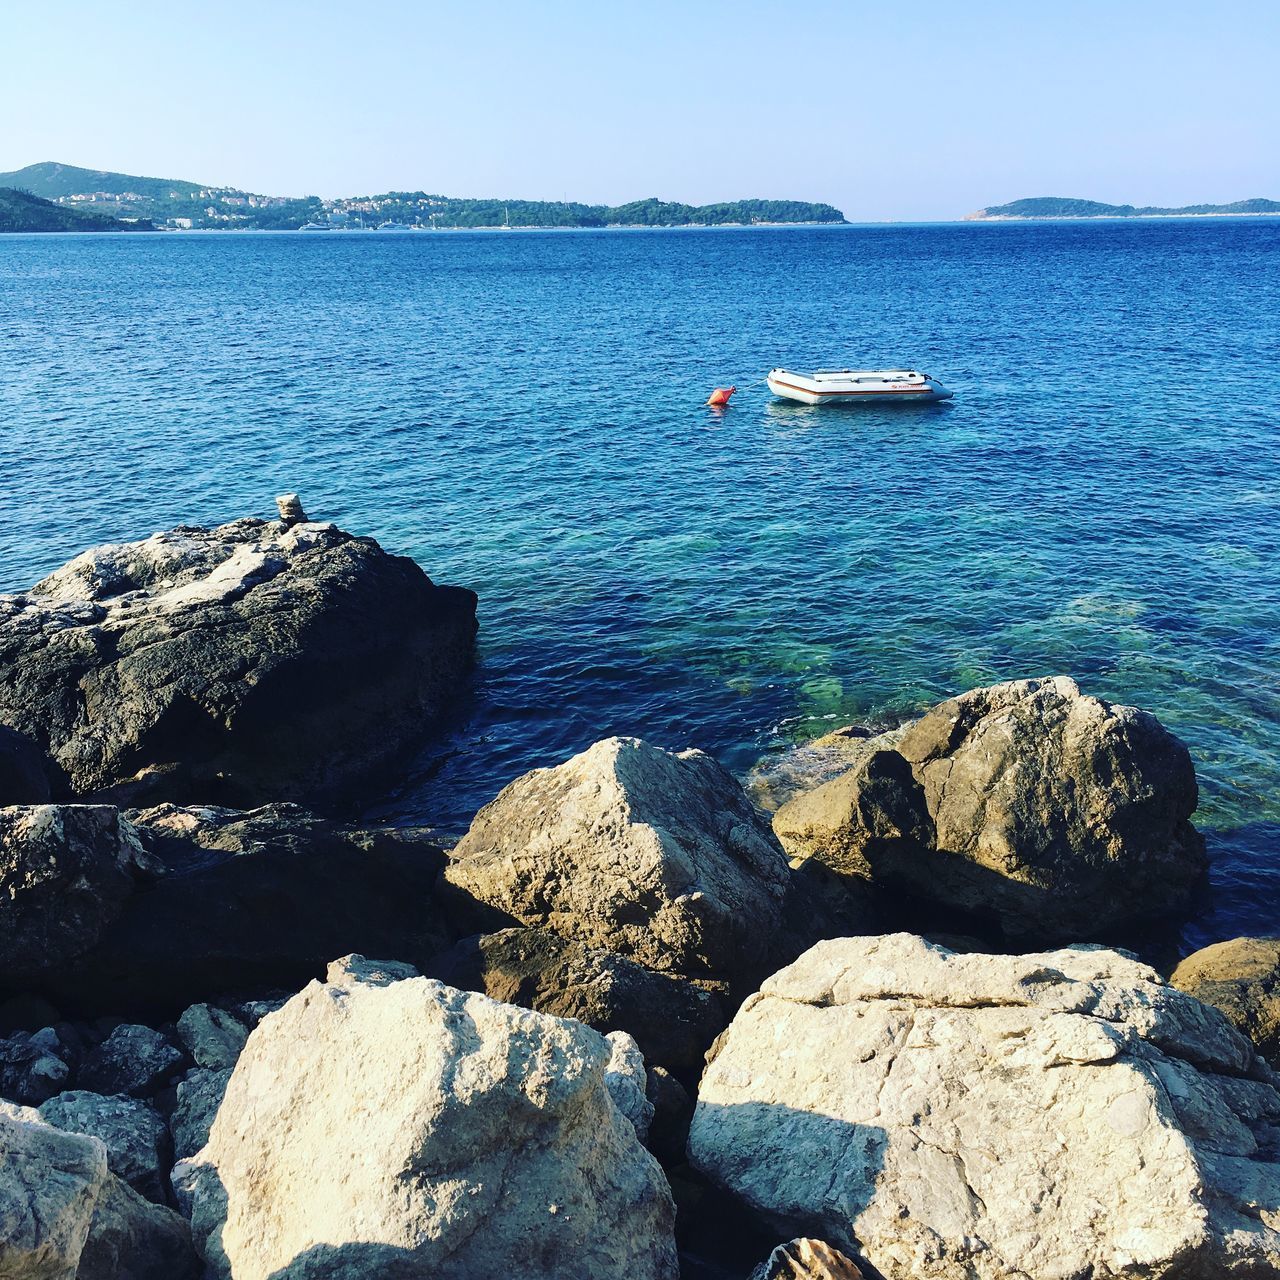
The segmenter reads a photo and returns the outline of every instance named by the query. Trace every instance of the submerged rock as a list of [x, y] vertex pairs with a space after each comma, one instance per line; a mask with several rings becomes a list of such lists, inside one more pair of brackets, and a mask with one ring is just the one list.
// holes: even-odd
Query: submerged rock
[[175, 1177], [193, 1198], [193, 1225], [214, 1273], [246, 1280], [349, 1275], [371, 1280], [426, 1275], [445, 1280], [510, 1274], [515, 1262], [524, 1278], [591, 1277], [595, 1280], [675, 1280], [674, 1207], [663, 1175], [611, 1098], [606, 1078], [613, 1055], [609, 1041], [582, 1025], [502, 1005], [425, 978], [384, 983], [311, 984], [253, 1032], [235, 1070], [204, 1151]]
[[1094, 939], [1123, 922], [1175, 912], [1185, 907], [1205, 870], [1203, 841], [1189, 821], [1198, 801], [1193, 767], [1187, 749], [1148, 713], [1083, 695], [1071, 679], [1019, 680], [975, 690], [941, 704], [902, 731], [896, 742], [864, 756], [845, 774], [786, 804], [775, 814], [774, 829], [792, 857], [819, 859], [840, 872], [992, 922], [1010, 939]]
[[1280, 1276], [1280, 1097], [1273, 1074], [1221, 1015], [1162, 982], [1156, 973], [1123, 953], [1080, 947], [1024, 956], [961, 955], [902, 934], [822, 942], [772, 978], [741, 1008], [703, 1077], [688, 1147], [694, 1164], [784, 1229], [814, 1234], [864, 1258], [888, 1280], [1011, 1280], [1015, 1276], [1105, 1276], [1116, 1280], [1217, 1280], [1224, 1275]]
[[0, 808], [0, 985], [16, 986], [89, 949], [118, 915], [134, 889], [139, 866], [146, 861], [135, 832], [112, 806], [37, 805]]
[[245, 803], [314, 797], [328, 802], [368, 778], [430, 729], [470, 661], [475, 628], [475, 595], [463, 589], [435, 586], [411, 559], [388, 555], [371, 539], [354, 537], [329, 524], [242, 519], [213, 529], [179, 528], [138, 542], [98, 547], [79, 556], [23, 594], [0, 596], [0, 718], [50, 756], [54, 795], [204, 802]]
[[[355, 950], [425, 961], [453, 940], [434, 901], [434, 886], [445, 858], [437, 846], [409, 832], [361, 831], [324, 820], [292, 805], [273, 805], [246, 812], [209, 807], [187, 808], [164, 805], [133, 814], [134, 828], [162, 873], [132, 898], [91, 949], [44, 980], [60, 1005], [83, 1015], [119, 1011], [136, 1017], [173, 1016], [186, 1007], [228, 992], [294, 988], [323, 973], [329, 959]], [[223, 1020], [223, 1030], [231, 1036], [220, 1051], [203, 1035], [204, 1054], [227, 1056], [239, 1034]]]
[[737, 782], [716, 762], [698, 750], [671, 754], [630, 737], [603, 740], [558, 767], [534, 770], [507, 786], [477, 817], [451, 856], [446, 882], [490, 908], [493, 922], [540, 926], [587, 947], [616, 952], [654, 970], [732, 984], [757, 974], [781, 922], [790, 879], [786, 858]]
[[1252, 938], [1244, 937], [1211, 945], [1187, 957], [1178, 964], [1170, 979], [1172, 985], [1221, 1011], [1234, 1026], [1251, 1040], [1274, 1065], [1280, 1066], [1280, 938]]

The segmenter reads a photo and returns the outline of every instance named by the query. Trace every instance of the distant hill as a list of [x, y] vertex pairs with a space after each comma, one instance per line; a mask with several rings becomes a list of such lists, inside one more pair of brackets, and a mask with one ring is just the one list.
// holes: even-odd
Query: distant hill
[[127, 223], [110, 216], [62, 206], [20, 190], [0, 186], [0, 233], [25, 232], [88, 232], [154, 230], [150, 221]]
[[89, 209], [115, 217], [147, 218], [159, 225], [187, 229], [298, 229], [305, 225], [349, 229], [390, 224], [422, 229], [723, 225], [763, 223], [843, 223], [843, 214], [831, 205], [805, 202], [755, 199], [696, 206], [650, 198], [615, 207], [570, 202], [456, 198], [415, 191], [325, 200], [315, 197], [272, 196], [174, 179], [157, 179], [45, 162], [0, 175], [0, 185], [19, 188], [68, 208]]
[[1257, 214], [1280, 214], [1280, 201], [1254, 198], [1223, 205], [1196, 205], [1174, 208], [1115, 205], [1075, 198], [1041, 197], [1018, 200], [1002, 205], [985, 208], [969, 215], [967, 220], [1116, 217], [1193, 216]]
[[104, 171], [98, 171], [52, 162], [42, 162], [19, 170], [0, 174], [0, 186], [17, 188], [49, 200], [57, 200], [74, 195], [99, 193], [119, 197], [131, 194], [150, 200], [167, 200], [174, 192], [190, 198], [202, 189], [202, 184], [179, 180], [149, 178]]

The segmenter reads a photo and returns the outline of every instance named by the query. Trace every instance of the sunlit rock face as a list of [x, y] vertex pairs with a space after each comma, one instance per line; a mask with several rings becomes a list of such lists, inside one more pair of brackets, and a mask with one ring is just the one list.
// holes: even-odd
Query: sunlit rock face
[[1164, 983], [1155, 972], [1124, 953], [1080, 947], [1020, 956], [953, 953], [910, 934], [822, 942], [767, 981], [727, 1028], [703, 1077], [688, 1147], [693, 1164], [785, 1230], [815, 1235], [864, 1258], [890, 1280], [981, 1280], [1080, 1276], [1214, 1280], [1229, 1274], [1280, 1276], [1280, 1098], [1272, 1072], [1221, 1015]]

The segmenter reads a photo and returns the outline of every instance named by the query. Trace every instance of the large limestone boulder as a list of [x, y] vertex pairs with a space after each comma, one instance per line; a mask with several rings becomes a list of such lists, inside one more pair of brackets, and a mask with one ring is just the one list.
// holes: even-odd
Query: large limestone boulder
[[554, 768], [536, 769], [512, 783], [478, 814], [445, 871], [447, 883], [493, 909], [499, 920], [547, 928], [569, 940], [623, 955], [654, 970], [729, 983], [755, 972], [782, 919], [790, 877], [785, 856], [735, 780], [711, 758], [696, 749], [673, 754], [632, 738], [609, 738]]
[[[293, 805], [271, 805], [247, 812], [213, 807], [179, 807], [167, 804], [132, 813], [132, 825], [157, 870], [129, 900], [91, 948], [41, 980], [60, 1007], [77, 1015], [118, 1014], [146, 1020], [175, 1017], [189, 1006], [229, 991], [293, 990], [324, 973], [328, 961], [353, 949], [422, 961], [448, 946], [453, 939], [434, 900], [435, 884], [445, 859], [438, 846], [409, 832], [359, 830], [321, 819]], [[217, 1058], [229, 1066], [242, 1035], [230, 1018], [188, 1011], [179, 1031], [211, 1066]], [[215, 1048], [211, 1025], [220, 1024], [223, 1046]]]
[[44, 970], [83, 953], [96, 942], [107, 925], [117, 917], [134, 889], [139, 867], [147, 863], [135, 832], [113, 806], [35, 805], [0, 808], [0, 986], [22, 984]]
[[174, 1175], [182, 1196], [192, 1195], [193, 1225], [214, 1273], [240, 1280], [353, 1277], [371, 1280], [429, 1275], [438, 1280], [507, 1275], [515, 1263], [528, 1280], [675, 1280], [673, 1201], [658, 1164], [643, 1148], [609, 1092], [636, 1090], [631, 1052], [586, 1027], [463, 993], [428, 978], [358, 980], [361, 966], [345, 966], [340, 984], [314, 982], [258, 1026], [242, 1052], [202, 1153]]
[[1057, 677], [1009, 682], [967, 692], [936, 707], [890, 742], [877, 743], [844, 774], [781, 807], [773, 827], [793, 858], [818, 858], [839, 871], [992, 923], [1010, 939], [1099, 938], [1120, 923], [1184, 908], [1205, 871], [1203, 840], [1188, 821], [1198, 804], [1194, 771], [1187, 749], [1146, 712], [1083, 695], [1071, 679]]
[[689, 1142], [692, 1163], [789, 1232], [813, 1234], [864, 1258], [888, 1280], [1012, 1280], [1016, 1277], [1197, 1280], [1280, 1276], [1280, 1098], [1272, 1072], [1220, 1014], [1162, 982], [1156, 972], [1122, 953], [1087, 947], [1016, 956], [953, 953], [910, 934], [823, 942], [768, 980], [728, 1027], [703, 1078]]
[[470, 660], [475, 628], [475, 596], [463, 589], [435, 586], [415, 563], [327, 524], [243, 519], [212, 529], [180, 528], [133, 543], [103, 546], [86, 552], [24, 593], [0, 597], [0, 719], [48, 753], [55, 797], [89, 797], [104, 791], [183, 802], [251, 803], [314, 796], [330, 800], [375, 772], [429, 728]]
[[1172, 985], [1221, 1011], [1236, 1028], [1251, 1039], [1273, 1064], [1280, 1066], [1280, 938], [1255, 938], [1244, 937], [1214, 944], [1189, 955], [1177, 965], [1170, 979]]
[[616, 954], [569, 941], [547, 929], [510, 929], [463, 939], [433, 966], [433, 975], [455, 987], [482, 992], [494, 999], [564, 1018], [574, 1018], [603, 1033], [620, 1030], [633, 1035], [648, 1061], [675, 1068], [700, 1067], [706, 1050], [727, 1021], [720, 998], [675, 975], [656, 972]]

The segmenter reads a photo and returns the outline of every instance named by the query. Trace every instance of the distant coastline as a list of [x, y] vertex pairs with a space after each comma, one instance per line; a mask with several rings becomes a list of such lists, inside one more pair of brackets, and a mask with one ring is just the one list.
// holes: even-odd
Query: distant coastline
[[567, 201], [451, 197], [419, 191], [393, 191], [375, 195], [329, 199], [268, 195], [181, 180], [146, 177], [44, 162], [0, 175], [0, 189], [11, 188], [70, 212], [88, 212], [116, 219], [147, 220], [162, 230], [425, 230], [532, 229], [751, 225], [844, 224], [844, 213], [828, 204], [803, 201], [751, 198], [697, 206], [650, 197], [614, 207]]
[[1017, 200], [1003, 205], [987, 207], [967, 215], [965, 221], [1021, 221], [1047, 219], [1060, 220], [1081, 220], [1103, 218], [1180, 218], [1266, 216], [1280, 216], [1280, 201], [1257, 197], [1222, 205], [1205, 204], [1174, 207], [1116, 205], [1076, 198], [1056, 197], [1037, 197]]

